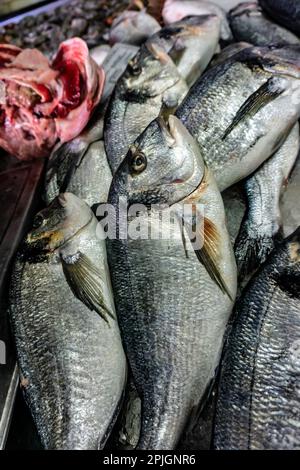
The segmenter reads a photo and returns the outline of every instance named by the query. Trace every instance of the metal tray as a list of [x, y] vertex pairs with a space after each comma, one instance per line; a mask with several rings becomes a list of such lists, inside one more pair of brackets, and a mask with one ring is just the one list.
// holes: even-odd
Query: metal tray
[[[7, 308], [7, 292], [11, 262], [18, 246], [27, 229], [30, 222], [40, 203], [39, 189], [46, 160], [38, 160], [31, 162], [23, 163], [2, 153], [0, 157], [0, 208], [1, 212], [0, 227], [0, 449], [4, 449], [9, 430], [18, 384], [18, 373], [13, 342], [11, 338]], [[42, 6], [32, 9], [0, 21], [0, 26], [4, 26], [9, 23], [17, 23], [27, 16], [32, 16], [46, 11], [50, 11], [71, 0], [58, 0]], [[2, 358], [5, 351], [5, 362]]]
[[0, 449], [4, 448], [9, 428], [18, 382], [18, 373], [16, 364], [14, 347], [10, 334], [9, 322], [7, 308], [7, 298], [8, 284], [11, 262], [18, 246], [39, 203], [39, 187], [42, 177], [45, 161], [39, 160], [28, 163], [15, 162], [11, 157], [1, 156], [0, 179], [0, 206], [1, 210], [0, 229], [0, 336], [1, 346], [0, 369]]

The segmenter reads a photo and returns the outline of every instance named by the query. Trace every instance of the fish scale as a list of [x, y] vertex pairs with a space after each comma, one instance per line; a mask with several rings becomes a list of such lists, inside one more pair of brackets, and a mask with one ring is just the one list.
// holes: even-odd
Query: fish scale
[[295, 276], [293, 282], [299, 287], [299, 258], [293, 261], [290, 249], [293, 243], [299, 244], [299, 231], [274, 251], [268, 261], [254, 280], [239, 303], [225, 344], [216, 417], [215, 438], [215, 448], [220, 449], [298, 449], [300, 444], [299, 424], [300, 420], [299, 409], [299, 373], [300, 367], [299, 352], [293, 356], [293, 344], [299, 344], [300, 332], [299, 295], [292, 295], [287, 289], [280, 287], [280, 278], [289, 275]]

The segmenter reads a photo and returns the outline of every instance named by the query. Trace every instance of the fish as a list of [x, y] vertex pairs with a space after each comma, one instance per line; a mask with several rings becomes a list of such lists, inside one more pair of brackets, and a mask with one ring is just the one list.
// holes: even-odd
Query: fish
[[[51, 154], [46, 166], [46, 173], [44, 185], [43, 198], [47, 205], [62, 192], [66, 191], [68, 182], [73, 175], [75, 170], [79, 167], [85, 158], [91, 145], [103, 139], [103, 126], [105, 105], [101, 104], [97, 107], [92, 117], [87, 126], [79, 136], [72, 140], [56, 147]], [[89, 204], [92, 198], [94, 202], [94, 193], [89, 196], [88, 189], [81, 188], [81, 190], [76, 189], [75, 195], [84, 200]], [[103, 160], [103, 152], [101, 152], [98, 161], [102, 166]], [[86, 181], [90, 189], [92, 184]], [[99, 197], [100, 195], [100, 181], [99, 183]], [[93, 186], [93, 191], [96, 191], [96, 187]]]
[[252, 44], [245, 42], [241, 41], [243, 42], [239, 42], [231, 44], [225, 47], [218, 53], [214, 56], [210, 64], [209, 63], [209, 68], [211, 68], [215, 66], [225, 62], [230, 58], [231, 58], [236, 54], [240, 52], [245, 49], [253, 47], [252, 46]]
[[56, 160], [56, 166], [49, 169], [46, 176], [47, 182], [44, 197], [45, 202], [49, 204], [62, 192], [70, 192], [87, 203], [91, 207], [107, 201], [108, 193], [112, 178], [110, 167], [105, 152], [103, 140], [99, 140], [90, 144], [87, 150], [80, 159], [74, 159], [72, 155], [68, 161], [66, 158], [60, 160], [60, 166]]
[[122, 403], [123, 391], [126, 383], [127, 367], [116, 316], [106, 256], [105, 240], [97, 221], [87, 204], [70, 193], [62, 193], [52, 203], [35, 216], [32, 228], [20, 248], [14, 263], [9, 293], [9, 312], [19, 365], [21, 387], [43, 445], [45, 449], [96, 449], [103, 448]]
[[90, 54], [93, 60], [96, 62], [98, 66], [102, 66], [107, 56], [111, 53], [111, 49], [112, 49], [109, 45], [105, 44], [103, 44], [93, 48], [90, 50]]
[[287, 186], [289, 176], [293, 168], [299, 152], [300, 143], [299, 130], [299, 124], [297, 122], [281, 148], [252, 175], [246, 181], [244, 185], [248, 203], [248, 209], [241, 225], [241, 229], [235, 244], [235, 253], [237, 261], [239, 273], [241, 277], [250, 274], [262, 264], [273, 249], [277, 240], [281, 238], [282, 219], [280, 207], [280, 200], [284, 191]]
[[259, 0], [259, 3], [263, 9], [268, 14], [278, 23], [284, 26], [288, 29], [292, 31], [300, 37], [300, 6], [298, 0]]
[[248, 2], [240, 4], [229, 12], [228, 16], [230, 26], [236, 41], [246, 41], [256, 46], [268, 46], [272, 44], [282, 45], [287, 44], [299, 44], [299, 38], [288, 30], [272, 22], [263, 12], [260, 6], [255, 2]]
[[112, 45], [119, 42], [135, 45], [141, 45], [149, 37], [161, 29], [160, 24], [150, 15], [146, 13], [145, 8], [141, 11], [125, 11], [115, 18], [107, 35], [110, 44]]
[[299, 380], [300, 362], [299, 350], [300, 342], [300, 228], [274, 250], [255, 278], [250, 283], [236, 307], [226, 338], [221, 366], [221, 373], [214, 433], [214, 448], [230, 450], [295, 450], [300, 448], [300, 436], [299, 432], [300, 414]]
[[179, 73], [172, 59], [159, 47], [155, 44], [146, 44], [141, 47], [139, 52], [128, 65], [126, 70], [117, 83], [107, 108], [104, 123], [104, 140], [106, 153], [113, 175], [127, 153], [129, 147], [147, 126], [154, 119], [162, 112], [166, 114], [173, 112], [189, 91], [186, 83]]
[[280, 206], [281, 210], [283, 226], [283, 232], [286, 237], [295, 231], [298, 226], [300, 218], [299, 194], [300, 176], [300, 158], [298, 157], [294, 168], [289, 179], [288, 185], [286, 190], [282, 196], [281, 202]]
[[253, 173], [262, 163], [279, 149], [299, 117], [300, 111], [299, 89], [300, 83], [299, 65], [300, 47], [296, 45], [278, 47], [255, 47], [245, 49], [207, 71], [194, 85], [175, 113], [188, 130], [196, 139], [200, 147], [204, 160], [213, 172], [221, 192]]
[[216, 15], [220, 18], [221, 22], [221, 39], [226, 42], [232, 42], [232, 35], [230, 27], [228, 23], [225, 11], [219, 6], [214, 3], [209, 1], [195, 0], [166, 0], [163, 7], [162, 11], [162, 15], [163, 19], [165, 25], [169, 25], [173, 23], [181, 20], [189, 16]]
[[215, 53], [219, 49], [220, 27], [220, 18], [215, 15], [189, 17], [165, 27], [148, 39], [147, 44], [155, 44], [166, 52], [172, 59], [176, 65], [180, 74], [185, 80], [189, 87], [197, 80], [204, 71]]
[[[232, 247], [226, 225], [223, 201], [213, 177], [203, 160], [197, 144], [179, 120], [171, 114], [166, 121], [160, 117], [150, 123], [146, 130], [131, 146], [124, 160], [113, 177], [108, 202], [114, 208], [117, 228], [116, 236], [107, 238], [108, 257], [115, 299], [116, 308], [123, 341], [137, 391], [142, 403], [141, 420], [141, 431], [137, 449], [168, 450], [175, 448], [191, 413], [199, 407], [206, 390], [214, 376], [219, 362], [225, 328], [232, 309], [236, 293], [236, 265]], [[123, 236], [123, 215], [121, 203], [125, 198], [128, 210], [128, 237]], [[135, 237], [134, 226], [139, 225], [143, 233], [144, 225], [153, 233], [153, 237]], [[173, 213], [174, 224], [168, 225], [169, 210]], [[204, 208], [204, 220], [201, 214], [200, 203]]]

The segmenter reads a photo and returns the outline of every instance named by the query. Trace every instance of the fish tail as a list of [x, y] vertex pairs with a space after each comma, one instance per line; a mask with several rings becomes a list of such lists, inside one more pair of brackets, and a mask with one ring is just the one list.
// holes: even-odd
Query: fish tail
[[237, 262], [239, 277], [243, 279], [252, 273], [264, 263], [269, 255], [275, 247], [278, 241], [282, 240], [281, 234], [279, 232], [267, 233], [261, 233], [257, 230], [254, 230], [245, 220], [242, 224], [240, 232], [236, 241], [234, 249]]

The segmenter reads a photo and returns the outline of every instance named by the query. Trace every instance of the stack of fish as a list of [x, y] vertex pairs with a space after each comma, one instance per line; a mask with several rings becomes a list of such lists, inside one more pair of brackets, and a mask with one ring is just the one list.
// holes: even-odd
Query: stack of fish
[[[284, 241], [282, 234], [281, 199], [299, 152], [300, 82], [300, 11], [297, 0], [244, 2], [227, 13], [216, 2], [167, 0], [160, 14], [165, 25], [145, 40], [117, 83], [108, 102], [98, 106], [90, 123], [81, 135], [55, 150], [49, 159], [45, 191], [46, 208], [35, 217], [32, 229], [17, 254], [10, 290], [10, 313], [18, 355], [22, 387], [45, 449], [102, 449], [120, 412], [121, 418], [114, 432], [127, 447], [156, 450], [177, 448], [184, 433], [195, 432], [210, 391], [219, 375], [213, 446], [218, 449], [300, 449], [300, 409], [299, 388], [300, 352], [300, 219], [294, 215], [288, 219], [289, 231]], [[126, 223], [145, 228], [156, 237], [124, 235], [122, 203], [126, 199]], [[283, 207], [289, 207], [288, 197], [297, 197], [299, 170], [291, 184], [293, 195], [286, 193]], [[132, 43], [122, 18], [115, 25], [124, 24], [124, 41]], [[173, 213], [171, 232], [164, 221]], [[96, 208], [100, 224], [89, 207]]]

